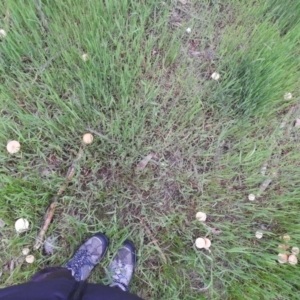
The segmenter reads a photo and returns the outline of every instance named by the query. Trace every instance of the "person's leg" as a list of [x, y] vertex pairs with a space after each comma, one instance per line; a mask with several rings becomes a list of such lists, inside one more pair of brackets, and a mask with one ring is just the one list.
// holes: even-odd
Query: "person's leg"
[[38, 282], [47, 280], [51, 280], [57, 278], [61, 278], [74, 279], [74, 278], [71, 273], [71, 271], [63, 267], [49, 267], [41, 270], [36, 273], [31, 277], [30, 282]]
[[135, 247], [131, 241], [126, 240], [121, 247], [112, 261], [109, 267], [109, 273], [108, 275], [112, 282], [110, 285], [110, 287], [118, 288], [125, 292], [129, 291], [129, 284], [134, 273], [136, 265], [136, 251]]
[[75, 278], [76, 281], [81, 281], [86, 279], [89, 275], [91, 271], [98, 262], [102, 259], [106, 252], [108, 247], [108, 239], [103, 233], [98, 233], [90, 238], [83, 244], [81, 246], [75, 254], [72, 259], [67, 262], [63, 267], [49, 267], [41, 270], [34, 274], [30, 280], [32, 282], [37, 282], [45, 280], [49, 280], [62, 277], [70, 279]]

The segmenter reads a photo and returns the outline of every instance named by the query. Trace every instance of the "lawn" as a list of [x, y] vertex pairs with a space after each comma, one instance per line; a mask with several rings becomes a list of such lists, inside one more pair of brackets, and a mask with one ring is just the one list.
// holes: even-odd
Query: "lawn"
[[[105, 271], [112, 257], [125, 239], [133, 240], [138, 250], [138, 266], [130, 290], [146, 300], [153, 299], [264, 299], [269, 300], [298, 299], [300, 266], [278, 263], [279, 244], [287, 243], [281, 237], [286, 234], [291, 237], [288, 246], [300, 246], [299, 210], [300, 206], [300, 130], [294, 123], [300, 116], [299, 93], [300, 63], [300, 5], [297, 1], [211, 0], [122, 1], [70, 0], [5, 0], [0, 9], [0, 42], [0, 218], [5, 224], [0, 223], [0, 288], [26, 281], [40, 268], [63, 264], [86, 238], [99, 231], [104, 232], [110, 239], [109, 253], [92, 274], [90, 282], [106, 283]], [[76, 164], [74, 176], [61, 197], [52, 222], [46, 236], [56, 236], [57, 244], [53, 254], [47, 256], [42, 249], [34, 251], [33, 246], [47, 208], [64, 182], [66, 173], [82, 146], [82, 135], [87, 132], [94, 134], [94, 142], [84, 147], [83, 156]], [[14, 224], [19, 217], [29, 219], [30, 230], [22, 234], [15, 233]], [[206, 236], [212, 242], [209, 250], [195, 248], [195, 239]], [[9, 154], [5, 147], [9, 140], [18, 140], [22, 147], [18, 153]], [[26, 263], [21, 250], [28, 246], [35, 258], [33, 265]], [[152, 153], [152, 158], [142, 170], [138, 166], [142, 159]], [[195, 216], [198, 211], [207, 213], [207, 221], [199, 222]], [[217, 81], [211, 78], [213, 72], [221, 75]], [[249, 194], [256, 194], [255, 201], [248, 201]], [[256, 236], [257, 230], [264, 234], [260, 240]], [[264, 189], [262, 185], [267, 180], [271, 183]]]

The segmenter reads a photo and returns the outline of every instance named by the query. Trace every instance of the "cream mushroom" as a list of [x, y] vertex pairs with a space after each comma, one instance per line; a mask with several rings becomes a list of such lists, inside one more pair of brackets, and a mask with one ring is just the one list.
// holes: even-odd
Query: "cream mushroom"
[[27, 255], [25, 259], [27, 263], [29, 263], [30, 264], [34, 262], [35, 258], [33, 255]]
[[288, 260], [288, 255], [287, 254], [279, 253], [278, 256], [278, 262], [281, 263], [286, 263]]
[[214, 80], [218, 80], [220, 78], [220, 74], [216, 72], [214, 72], [211, 76], [212, 79]]
[[250, 194], [249, 193], [248, 198], [250, 201], [254, 201], [255, 199], [255, 195], [254, 194]]
[[88, 54], [84, 53], [83, 55], [82, 53], [82, 57], [83, 61], [87, 61], [89, 59]]
[[28, 220], [24, 218], [22, 218], [18, 219], [15, 223], [15, 230], [19, 233], [25, 231], [29, 229], [29, 224]]
[[197, 212], [196, 217], [197, 220], [203, 222], [205, 222], [207, 217], [206, 213], [202, 212]]
[[282, 239], [287, 242], [290, 241], [291, 237], [287, 234], [286, 234], [282, 236]]
[[205, 242], [205, 248], [204, 246], [205, 249], [209, 249], [211, 245], [211, 242], [208, 238], [204, 238]]
[[4, 29], [0, 29], [0, 37], [6, 37], [7, 35], [6, 31]]
[[261, 239], [263, 237], [263, 233], [260, 231], [256, 231], [255, 235], [257, 239]]
[[93, 135], [90, 133], [85, 133], [82, 138], [82, 139], [85, 144], [91, 144], [93, 141]]
[[6, 147], [8, 152], [12, 154], [17, 153], [20, 149], [20, 143], [18, 141], [14, 140], [9, 142], [8, 142]]
[[293, 253], [291, 254], [298, 255], [299, 253], [299, 248], [297, 247], [292, 247], [291, 252]]
[[285, 93], [284, 95], [284, 99], [287, 100], [293, 99], [291, 98], [293, 97], [292, 93]]
[[30, 250], [30, 249], [26, 247], [27, 248], [23, 248], [22, 250], [22, 254], [25, 255], [25, 256], [29, 254]]
[[286, 251], [289, 247], [289, 245], [285, 244], [279, 244], [278, 247], [280, 250]]
[[297, 263], [297, 259], [296, 255], [292, 254], [288, 257], [288, 260], [289, 264], [294, 265], [298, 264]]
[[204, 238], [197, 238], [195, 242], [196, 247], [199, 249], [205, 248], [206, 243]]

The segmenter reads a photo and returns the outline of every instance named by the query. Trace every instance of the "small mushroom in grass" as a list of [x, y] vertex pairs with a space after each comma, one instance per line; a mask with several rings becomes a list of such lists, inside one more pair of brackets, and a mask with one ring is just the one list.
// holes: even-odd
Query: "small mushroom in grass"
[[27, 219], [22, 218], [18, 219], [15, 223], [15, 228], [18, 233], [25, 231], [29, 229], [29, 223]]
[[288, 260], [289, 264], [294, 265], [298, 264], [297, 263], [297, 259], [296, 255], [292, 254], [288, 257]]
[[205, 248], [206, 244], [206, 242], [204, 238], [197, 238], [195, 242], [196, 247], [199, 249]]
[[202, 212], [197, 212], [196, 217], [197, 220], [203, 222], [205, 222], [207, 217], [206, 213]]
[[286, 263], [288, 260], [288, 255], [287, 254], [279, 253], [278, 256], [278, 262], [284, 264], [282, 263]]
[[4, 29], [0, 29], [0, 37], [6, 37], [7, 35], [6, 31]]
[[9, 142], [8, 142], [6, 147], [8, 152], [12, 154], [17, 153], [20, 149], [20, 143], [18, 141], [14, 140]]
[[293, 255], [298, 255], [299, 253], [299, 248], [297, 247], [292, 247], [291, 251]]
[[285, 93], [284, 95], [284, 99], [287, 100], [293, 99], [291, 98], [293, 97], [292, 93]]
[[186, 29], [186, 31], [187, 33], [191, 33], [191, 28], [190, 27]]
[[254, 201], [255, 199], [255, 195], [254, 194], [250, 194], [249, 193], [248, 198], [250, 201]]
[[255, 235], [257, 239], [261, 239], [263, 237], [263, 233], [260, 231], [256, 231]]
[[286, 234], [282, 236], [282, 239], [286, 242], [290, 241], [291, 237], [287, 234]]
[[93, 141], [93, 135], [90, 133], [85, 133], [82, 138], [84, 143], [87, 144], [91, 144]]
[[214, 72], [211, 76], [212, 79], [214, 80], [218, 80], [220, 78], [220, 74], [216, 72]]
[[279, 249], [285, 251], [289, 249], [289, 245], [285, 244], [279, 244], [278, 247]]
[[83, 55], [82, 53], [82, 57], [83, 61], [87, 61], [89, 59], [88, 54], [84, 53]]
[[30, 264], [34, 262], [35, 258], [33, 255], [27, 255], [25, 259], [27, 263], [29, 263]]
[[205, 248], [204, 246], [205, 249], [209, 249], [211, 245], [211, 242], [208, 238], [204, 238], [205, 242]]
[[26, 247], [27, 248], [23, 248], [22, 250], [22, 254], [25, 256], [27, 256], [29, 254], [30, 250], [30, 249]]

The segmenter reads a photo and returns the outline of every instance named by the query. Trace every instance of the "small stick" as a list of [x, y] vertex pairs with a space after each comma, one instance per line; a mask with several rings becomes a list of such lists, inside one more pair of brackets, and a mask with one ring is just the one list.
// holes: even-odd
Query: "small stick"
[[59, 198], [62, 194], [68, 185], [70, 181], [73, 177], [75, 173], [75, 166], [77, 161], [82, 157], [83, 153], [83, 148], [80, 148], [76, 158], [68, 169], [66, 176], [66, 181], [62, 184], [57, 193], [57, 195], [54, 200], [50, 205], [47, 210], [44, 217], [44, 221], [42, 226], [36, 238], [36, 240], [33, 249], [36, 250], [40, 248], [43, 244], [43, 240], [53, 218], [55, 210], [57, 206]]

